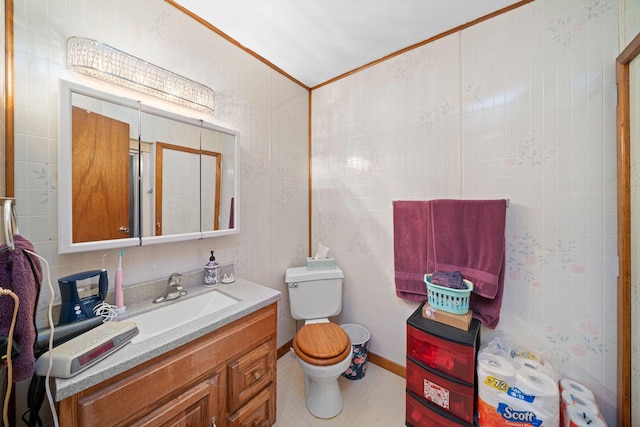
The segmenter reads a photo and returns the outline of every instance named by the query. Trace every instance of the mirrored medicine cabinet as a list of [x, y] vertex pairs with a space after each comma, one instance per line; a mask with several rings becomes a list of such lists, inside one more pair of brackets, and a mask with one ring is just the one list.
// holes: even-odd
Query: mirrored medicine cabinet
[[150, 106], [138, 101], [117, 96], [71, 82], [60, 80], [59, 167], [59, 253], [69, 253], [198, 239], [231, 234], [239, 232], [237, 201], [238, 183], [235, 176], [238, 169], [238, 132]]

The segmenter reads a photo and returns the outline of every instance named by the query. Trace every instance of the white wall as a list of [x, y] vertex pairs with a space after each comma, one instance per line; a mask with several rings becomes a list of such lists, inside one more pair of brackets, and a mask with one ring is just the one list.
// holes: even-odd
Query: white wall
[[[66, 39], [71, 36], [85, 36], [103, 42], [213, 88], [216, 92], [216, 112], [210, 117], [168, 104], [161, 105], [240, 132], [240, 168], [235, 173], [240, 182], [240, 198], [235, 203], [240, 212], [241, 232], [236, 235], [204, 240], [126, 249], [123, 265], [126, 304], [126, 286], [167, 277], [172, 271], [187, 272], [202, 269], [213, 248], [219, 263], [234, 262], [237, 276], [284, 291], [284, 270], [290, 266], [303, 264], [308, 246], [308, 207], [306, 200], [308, 189], [308, 91], [268, 67], [165, 2], [156, 0], [132, 1], [127, 0], [101, 1], [72, 0], [56, 1], [21, 0], [15, 2], [15, 66], [16, 194], [20, 231], [51, 264], [51, 276], [56, 295], [59, 301], [58, 278], [79, 271], [101, 268], [104, 253], [111, 278], [115, 272], [118, 250], [99, 251], [59, 256], [57, 237], [57, 135], [58, 79], [62, 78], [105, 89], [104, 85], [66, 70]], [[281, 308], [278, 327], [278, 346], [293, 337], [293, 320]], [[49, 291], [44, 289], [40, 299], [40, 315], [49, 299]], [[147, 100], [160, 106], [159, 101]]]
[[312, 91], [313, 245], [321, 242], [330, 248], [345, 273], [345, 298], [341, 322], [362, 324], [371, 331], [371, 351], [400, 364], [405, 365], [405, 320], [418, 305], [396, 298], [393, 268], [392, 199], [474, 198], [510, 198], [507, 219], [507, 240], [505, 293], [499, 328], [525, 338], [540, 350], [548, 350], [561, 372], [591, 387], [611, 425], [615, 425], [616, 371], [616, 241], [615, 58], [618, 52], [618, 9], [616, 1], [539, 0]]
[[618, 0], [619, 6], [620, 44], [619, 42], [620, 51], [626, 47], [640, 31], [640, 3], [636, 0]]

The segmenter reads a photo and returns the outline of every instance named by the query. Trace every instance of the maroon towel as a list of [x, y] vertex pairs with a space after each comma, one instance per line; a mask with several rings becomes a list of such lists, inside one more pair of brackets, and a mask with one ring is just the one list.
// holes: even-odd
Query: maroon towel
[[[28, 240], [19, 235], [14, 235], [15, 250], [9, 250], [6, 245], [0, 246], [0, 287], [14, 292], [19, 298], [18, 312], [14, 332], [14, 342], [20, 347], [21, 353], [12, 360], [14, 382], [21, 381], [29, 378], [34, 374], [35, 362], [33, 348], [36, 336], [34, 317], [39, 294], [39, 284], [42, 278], [42, 269], [39, 259], [24, 251], [25, 249], [35, 253], [33, 246]], [[0, 296], [0, 335], [8, 336], [12, 319], [14, 307], [14, 299], [10, 296]], [[37, 281], [30, 264], [33, 263], [37, 276]], [[6, 360], [2, 366], [6, 365]]]
[[424, 274], [433, 271], [434, 267], [430, 235], [430, 201], [393, 201], [394, 243], [394, 260], [396, 293], [398, 297], [413, 301], [427, 301], [427, 290], [424, 281]]
[[504, 280], [506, 200], [453, 200], [445, 199], [432, 201], [431, 210], [431, 220], [435, 268], [444, 271], [459, 270], [465, 278], [473, 282], [474, 288], [470, 304], [475, 316], [487, 327], [495, 328], [498, 324]]
[[498, 289], [494, 299], [485, 298], [480, 296], [473, 291], [470, 298], [470, 307], [473, 312], [473, 317], [477, 318], [484, 326], [494, 330], [498, 324], [504, 289], [504, 280], [505, 268], [504, 257], [503, 259], [502, 268], [498, 279], [499, 283]]

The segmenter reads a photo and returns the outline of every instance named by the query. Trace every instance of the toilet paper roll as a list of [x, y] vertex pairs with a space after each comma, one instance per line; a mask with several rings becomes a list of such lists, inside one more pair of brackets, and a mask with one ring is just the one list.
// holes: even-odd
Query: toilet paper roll
[[561, 390], [569, 390], [572, 395], [581, 397], [581, 398], [590, 400], [595, 402], [595, 398], [593, 393], [585, 386], [579, 383], [568, 378], [563, 378], [560, 383]]
[[593, 401], [582, 396], [575, 395], [568, 389], [563, 389], [561, 394], [562, 405], [563, 409], [566, 408], [567, 412], [569, 408], [575, 408], [579, 413], [598, 414], [599, 412], [597, 405]]
[[537, 396], [552, 396], [557, 400], [559, 393], [557, 382], [543, 371], [539, 371], [528, 368], [522, 368], [516, 371], [516, 375], [518, 387], [523, 391], [529, 394]]
[[[513, 387], [516, 381], [515, 374], [515, 366], [511, 360], [502, 356], [488, 352], [478, 352], [477, 361], [478, 389], [478, 397], [491, 406], [495, 408], [505, 398], [508, 387]], [[494, 378], [489, 381], [489, 377]]]
[[543, 367], [540, 363], [532, 359], [519, 357], [514, 357], [513, 360], [516, 365], [517, 366], [521, 368], [529, 368], [531, 369], [538, 370]]
[[550, 368], [532, 359], [519, 357], [515, 357], [513, 360], [515, 364], [518, 368], [529, 369], [536, 371], [541, 372], [547, 375], [555, 381], [557, 378], [553, 370]]
[[516, 385], [518, 389], [527, 395], [533, 397], [533, 401], [529, 403], [532, 410], [543, 417], [559, 417], [560, 408], [558, 404], [559, 398], [559, 389], [555, 380], [543, 372], [526, 367], [516, 371]]
[[478, 374], [485, 376], [490, 375], [498, 377], [507, 382], [515, 380], [515, 375], [516, 367], [510, 359], [499, 355], [487, 352], [480, 352], [477, 357], [477, 366]]
[[606, 423], [598, 416], [598, 414], [589, 413], [580, 410], [574, 407], [568, 407], [564, 415], [564, 427], [606, 427]]

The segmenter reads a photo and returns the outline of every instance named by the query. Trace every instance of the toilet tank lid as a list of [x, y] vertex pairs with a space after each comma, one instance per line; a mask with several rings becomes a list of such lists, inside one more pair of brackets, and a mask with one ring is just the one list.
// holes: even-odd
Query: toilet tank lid
[[344, 275], [342, 271], [338, 266], [333, 269], [319, 270], [308, 270], [306, 266], [301, 267], [286, 268], [285, 281], [286, 283], [301, 282], [317, 280], [344, 278]]

